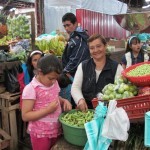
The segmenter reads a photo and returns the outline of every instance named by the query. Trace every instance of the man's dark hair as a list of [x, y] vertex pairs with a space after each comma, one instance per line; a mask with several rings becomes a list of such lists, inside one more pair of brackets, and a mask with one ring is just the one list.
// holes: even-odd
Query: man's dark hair
[[73, 24], [74, 24], [78, 21], [77, 20], [76, 16], [72, 13], [66, 13], [62, 18], [62, 22], [69, 21]]

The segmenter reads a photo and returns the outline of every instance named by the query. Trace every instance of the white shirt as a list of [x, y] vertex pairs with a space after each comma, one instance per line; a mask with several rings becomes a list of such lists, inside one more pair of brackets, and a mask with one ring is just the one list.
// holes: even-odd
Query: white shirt
[[[77, 69], [76, 73], [74, 77], [74, 79], [71, 90], [71, 94], [76, 104], [78, 104], [79, 100], [83, 98], [84, 99], [82, 92], [83, 75], [82, 64], [83, 63], [80, 63]], [[122, 66], [119, 64], [117, 68], [116, 75], [115, 74], [115, 79], [121, 75], [121, 73], [123, 70]], [[95, 70], [96, 72], [96, 83], [98, 80], [98, 78], [101, 72], [101, 70]]]

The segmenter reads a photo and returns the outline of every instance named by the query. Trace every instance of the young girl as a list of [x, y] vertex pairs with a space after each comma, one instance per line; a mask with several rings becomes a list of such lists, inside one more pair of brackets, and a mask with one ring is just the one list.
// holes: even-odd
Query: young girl
[[58, 84], [57, 79], [62, 70], [61, 65], [58, 59], [53, 55], [47, 55], [39, 59], [37, 66], [37, 70], [38, 70], [37, 74], [29, 84], [24, 88], [22, 97], [23, 101], [22, 108], [22, 119], [25, 121], [29, 121], [28, 130], [30, 134], [33, 150], [49, 150], [53, 146], [57, 139], [60, 134], [61, 136], [61, 126], [58, 120], [58, 118], [62, 111], [61, 108], [62, 105], [64, 111], [71, 110], [71, 105], [69, 101], [60, 97], [59, 96], [60, 89]]
[[144, 51], [141, 47], [142, 46], [139, 38], [135, 36], [132, 36], [128, 41], [126, 50], [126, 54], [122, 57], [122, 66], [124, 69], [132, 65], [142, 62], [149, 61], [149, 57], [147, 53], [145, 52]]

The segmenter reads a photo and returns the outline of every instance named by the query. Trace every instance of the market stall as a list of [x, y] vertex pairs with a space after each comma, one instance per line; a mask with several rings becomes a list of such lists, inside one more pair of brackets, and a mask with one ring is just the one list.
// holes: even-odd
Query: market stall
[[[17, 123], [19, 122], [16, 118], [16, 113], [19, 109], [19, 101], [20, 93], [18, 90], [11, 93], [5, 86], [5, 82], [7, 82], [4, 77], [5, 70], [11, 70], [18, 67], [21, 63], [26, 60], [26, 52], [33, 50], [37, 47], [39, 49], [45, 54], [49, 53], [57, 56], [61, 60], [62, 54], [68, 38], [68, 35], [63, 30], [59, 19], [59, 25], [58, 27], [54, 25], [48, 26], [51, 20], [46, 18], [49, 17], [48, 9], [52, 9], [56, 14], [56, 1], [51, 1], [53, 4], [50, 8], [48, 0], [43, 3], [40, 1], [36, 5], [41, 4], [45, 6], [45, 22], [46, 26], [45, 27], [40, 25], [41, 31], [39, 36], [35, 38], [36, 29], [35, 24], [35, 17], [33, 12], [24, 14], [19, 14], [12, 17], [14, 18], [9, 17], [7, 24], [7, 31], [0, 40], [0, 88], [2, 92], [0, 94], [0, 111], [1, 115], [0, 120], [3, 120], [0, 124], [0, 135], [2, 134], [6, 140], [6, 146], [9, 146], [13, 150], [18, 146], [18, 129]], [[125, 79], [118, 78], [118, 82], [105, 87], [102, 94], [102, 97], [97, 97], [93, 100], [94, 112], [98, 111], [98, 102], [104, 102], [106, 110], [107, 110], [107, 106], [112, 99], [117, 99], [117, 107], [122, 107], [127, 114], [130, 121], [130, 123], [143, 124], [145, 115], [146, 112], [150, 111], [150, 95], [149, 91], [150, 81], [150, 71], [147, 75], [140, 75], [143, 77], [136, 77], [136, 83], [132, 77], [128, 77], [124, 72]], [[71, 10], [72, 7], [78, 18], [79, 23], [83, 28], [87, 29], [90, 35], [94, 33], [100, 33], [109, 38], [108, 45], [108, 52], [111, 58], [120, 63], [122, 57], [125, 53], [127, 38], [130, 34], [129, 31], [122, 29], [117, 23], [112, 15], [115, 14], [104, 14], [104, 12], [95, 12], [91, 10], [82, 9], [80, 1], [78, 1], [80, 7], [76, 10], [74, 2], [70, 2], [72, 5], [66, 4], [65, 10]], [[88, 132], [88, 123], [91, 124], [97, 119], [89, 118], [90, 113], [87, 115], [80, 112], [74, 115], [68, 113], [68, 117], [64, 112], [59, 119], [62, 124], [64, 133], [58, 141], [53, 147], [52, 150], [62, 149], [69, 150], [79, 150], [89, 146], [91, 143]], [[135, 143], [133, 143], [132, 148], [140, 149], [139, 147], [144, 148], [144, 130], [142, 126], [142, 135], [140, 131], [139, 135], [143, 137], [141, 141], [137, 139]], [[119, 150], [123, 147], [130, 147], [130, 138], [129, 138], [127, 142], [120, 142], [114, 146], [116, 150]], [[31, 43], [27, 49], [25, 44], [23, 44], [24, 48], [17, 47], [26, 41], [26, 39]], [[123, 13], [127, 7], [119, 2], [118, 6], [125, 9], [120, 9], [121, 13]], [[105, 144], [109, 146], [113, 139], [106, 139]], [[97, 129], [96, 127], [96, 133], [100, 133], [101, 126], [100, 123]], [[101, 118], [104, 122], [107, 111], [105, 111]], [[85, 8], [89, 8], [91, 3], [84, 4]], [[149, 22], [143, 27], [142, 25], [142, 30], [146, 29]], [[117, 13], [118, 9], [114, 10], [111, 12]], [[148, 62], [148, 67], [142, 67], [148, 70], [149, 64]], [[57, 12], [60, 20], [60, 14], [62, 13]], [[43, 33], [43, 28], [45, 28], [46, 33]], [[93, 129], [92, 124], [89, 129]], [[147, 50], [147, 51], [150, 57], [150, 52]], [[132, 134], [132, 128], [129, 134]], [[102, 4], [106, 6], [106, 2]], [[17, 38], [21, 36], [21, 40]], [[79, 122], [76, 124], [72, 123], [74, 122]], [[96, 139], [99, 137], [96, 134]], [[132, 27], [135, 25], [131, 23]], [[64, 7], [61, 11], [64, 11]], [[37, 21], [41, 23], [41, 20]], [[1, 139], [0, 141], [0, 147], [1, 145]], [[107, 9], [102, 11], [107, 11]], [[87, 140], [88, 144], [86, 144]]]

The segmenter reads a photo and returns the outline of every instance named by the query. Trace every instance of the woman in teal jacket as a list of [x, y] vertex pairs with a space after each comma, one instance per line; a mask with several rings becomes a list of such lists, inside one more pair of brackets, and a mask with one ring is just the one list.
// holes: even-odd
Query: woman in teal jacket
[[[39, 50], [33, 50], [35, 51], [31, 51], [28, 56], [26, 63], [24, 63], [22, 64], [23, 74], [23, 78], [19, 80], [20, 86], [20, 91], [22, 94], [23, 88], [24, 90], [25, 85], [29, 84], [32, 79], [36, 73], [36, 69], [38, 60], [43, 56], [43, 53]], [[20, 95], [20, 108], [22, 105], [22, 100]]]

